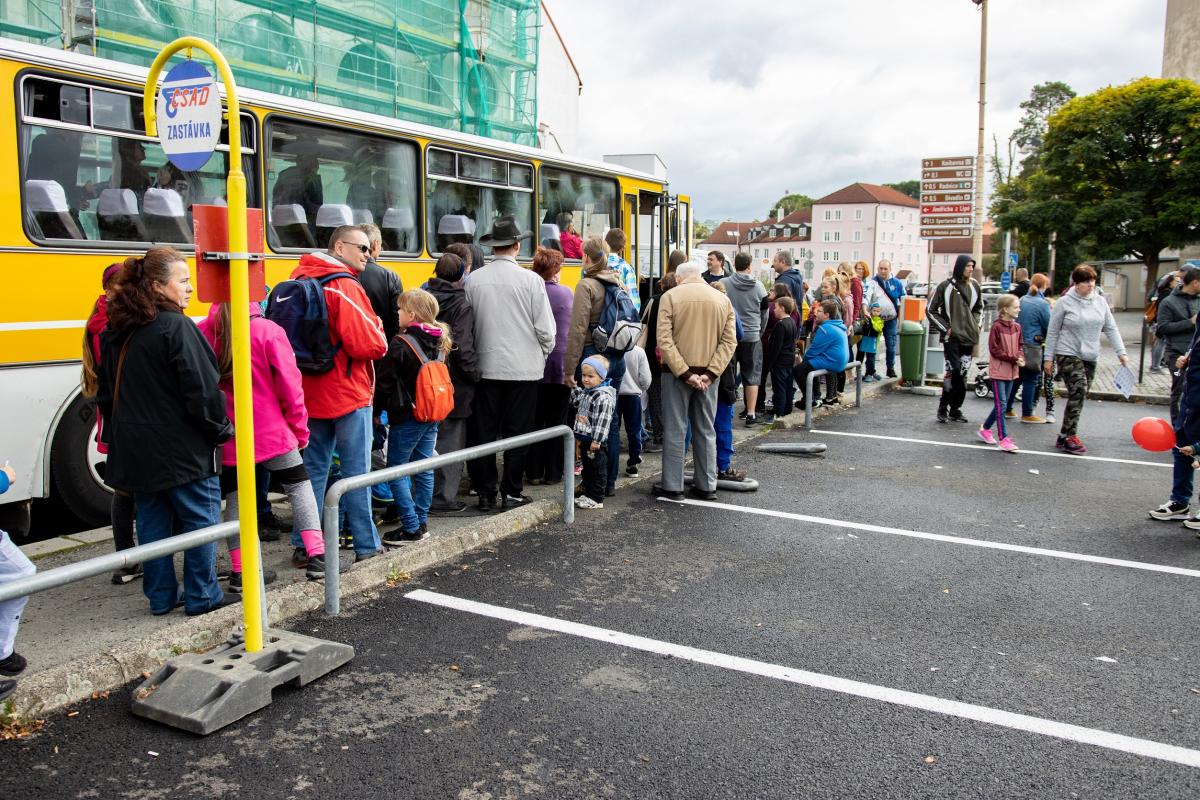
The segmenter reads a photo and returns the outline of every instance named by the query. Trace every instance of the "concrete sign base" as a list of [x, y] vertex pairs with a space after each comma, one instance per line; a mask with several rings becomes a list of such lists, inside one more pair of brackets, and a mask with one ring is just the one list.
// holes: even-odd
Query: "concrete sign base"
[[827, 449], [827, 445], [823, 443], [768, 443], [759, 445], [755, 448], [760, 452], [811, 455], [816, 455], [823, 454]]
[[301, 687], [347, 663], [354, 657], [353, 647], [275, 629], [264, 630], [264, 648], [256, 653], [246, 653], [243, 632], [234, 632], [225, 644], [204, 653], [187, 653], [164, 664], [135, 690], [132, 710], [134, 714], [201, 735], [207, 735], [271, 704], [273, 688], [286, 684]]

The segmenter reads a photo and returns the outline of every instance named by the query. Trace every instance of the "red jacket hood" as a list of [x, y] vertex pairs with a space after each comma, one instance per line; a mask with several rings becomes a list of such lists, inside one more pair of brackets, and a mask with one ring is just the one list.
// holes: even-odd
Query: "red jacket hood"
[[353, 276], [357, 275], [354, 269], [340, 260], [326, 253], [309, 253], [302, 256], [296, 269], [292, 274], [292, 278], [311, 277], [317, 278], [340, 272], [348, 273]]

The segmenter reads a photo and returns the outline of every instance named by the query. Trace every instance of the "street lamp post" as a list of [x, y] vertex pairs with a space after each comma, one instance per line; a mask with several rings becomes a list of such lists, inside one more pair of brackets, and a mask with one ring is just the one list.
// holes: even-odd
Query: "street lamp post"
[[985, 135], [986, 79], [988, 0], [971, 0], [980, 7], [981, 17], [981, 26], [978, 128], [976, 164], [974, 217], [972, 253], [978, 271], [982, 266], [983, 244], [983, 222]]

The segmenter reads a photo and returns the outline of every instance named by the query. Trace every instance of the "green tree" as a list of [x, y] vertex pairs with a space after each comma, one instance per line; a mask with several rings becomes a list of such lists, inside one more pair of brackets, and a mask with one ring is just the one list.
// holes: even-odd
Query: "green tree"
[[773, 218], [777, 209], [782, 208], [785, 216], [800, 210], [811, 207], [814, 203], [814, 199], [806, 195], [788, 193], [775, 202], [768, 211], [764, 218]]
[[711, 227], [706, 223], [699, 221], [693, 221], [692, 228], [692, 242], [700, 242], [707, 238], [711, 232]]
[[891, 188], [904, 194], [914, 199], [919, 199], [920, 193], [920, 180], [907, 180], [904, 181], [882, 184], [886, 187]]
[[1147, 293], [1157, 277], [1160, 251], [1168, 247], [1181, 247], [1200, 238], [1200, 86], [1188, 80], [1144, 78], [1120, 87], [1111, 87], [1071, 100], [1050, 116], [1044, 136], [1035, 143], [1038, 157], [999, 190], [993, 204], [994, 219], [1005, 229], [1019, 229], [1035, 241], [1046, 242], [1053, 231], [1058, 233], [1060, 261], [1069, 269], [1068, 251], [1110, 259], [1132, 254], [1148, 266]]
[[1010, 142], [1026, 155], [1022, 163], [1022, 173], [1032, 168], [1036, 168], [1041, 155], [1050, 117], [1077, 95], [1070, 86], [1060, 81], [1051, 81], [1036, 85], [1032, 88], [1029, 100], [1021, 102], [1020, 107], [1024, 113], [1016, 129], [1010, 137]]

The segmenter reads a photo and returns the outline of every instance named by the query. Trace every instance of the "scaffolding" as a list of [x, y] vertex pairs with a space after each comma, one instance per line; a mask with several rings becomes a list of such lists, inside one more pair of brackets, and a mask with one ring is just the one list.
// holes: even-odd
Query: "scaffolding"
[[0, 35], [147, 66], [165, 43], [184, 35], [197, 35], [213, 42], [226, 54], [240, 86], [534, 146], [537, 142], [536, 78], [540, 24], [539, 0], [0, 0]]

